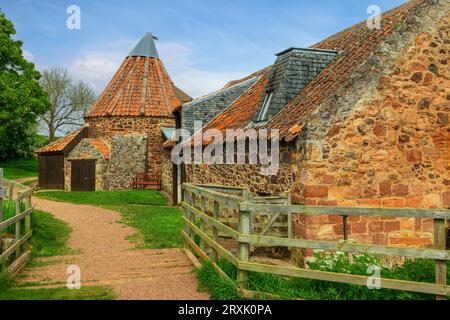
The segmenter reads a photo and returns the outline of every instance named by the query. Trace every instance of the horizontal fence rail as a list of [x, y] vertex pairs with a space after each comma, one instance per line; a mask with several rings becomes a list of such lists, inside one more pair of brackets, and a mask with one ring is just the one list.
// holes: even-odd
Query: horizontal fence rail
[[[436, 283], [418, 282], [381, 278], [381, 288], [416, 292], [436, 295], [436, 299], [446, 299], [450, 294], [450, 288], [447, 284], [446, 273], [446, 264], [450, 259], [450, 250], [446, 250], [445, 219], [450, 219], [450, 209], [399, 209], [377, 208], [333, 207], [290, 205], [290, 197], [265, 197], [253, 198], [248, 190], [240, 189], [239, 196], [231, 195], [229, 190], [237, 190], [228, 187], [200, 185], [185, 183], [183, 187], [183, 203], [185, 228], [183, 234], [186, 245], [204, 260], [210, 261], [220, 275], [230, 280], [217, 264], [218, 258], [224, 258], [237, 267], [237, 279], [241, 292], [247, 292], [248, 272], [268, 273], [277, 275], [366, 286], [370, 278], [366, 276], [328, 272], [300, 268], [293, 266], [282, 266], [251, 262], [250, 255], [253, 247], [276, 247], [329, 250], [350, 253], [364, 253], [403, 257], [433, 259], [436, 266]], [[434, 218], [435, 231], [434, 248], [415, 248], [312, 240], [292, 238], [292, 214], [317, 215], [343, 215], [344, 231], [348, 216], [371, 216], [413, 218]], [[238, 249], [234, 252], [225, 246], [219, 238], [219, 233], [235, 241]], [[284, 237], [266, 235], [270, 228], [285, 227], [289, 230]], [[222, 218], [222, 213], [233, 209], [236, 215], [231, 218]], [[255, 221], [261, 215], [267, 215], [266, 224]], [[280, 222], [279, 218], [284, 216], [289, 220], [285, 223]], [[263, 231], [255, 232], [256, 226]]]
[[[31, 204], [32, 191], [26, 187], [15, 182], [3, 179], [3, 170], [0, 168], [0, 272], [6, 271], [14, 278], [26, 264], [31, 255], [29, 242], [32, 236], [31, 215], [33, 211]], [[8, 216], [4, 210], [4, 203], [7, 200]], [[18, 191], [14, 197], [14, 189], [19, 187], [23, 191]], [[14, 235], [6, 238], [5, 233]], [[15, 213], [11, 216], [13, 209]], [[8, 240], [10, 244], [7, 247]]]

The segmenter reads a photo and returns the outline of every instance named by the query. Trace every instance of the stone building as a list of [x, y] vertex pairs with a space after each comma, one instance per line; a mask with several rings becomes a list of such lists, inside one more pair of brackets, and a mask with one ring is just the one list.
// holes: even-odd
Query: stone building
[[147, 33], [126, 58], [106, 88], [85, 117], [86, 125], [81, 129], [37, 151], [40, 162], [40, 187], [82, 191], [91, 190], [106, 190], [129, 189], [136, 173], [147, 173], [162, 177], [164, 153], [163, 145], [173, 132], [175, 125], [174, 110], [182, 104], [191, 100], [189, 96], [176, 87], [173, 83], [159, 58], [154, 40], [156, 39], [151, 33]]
[[[231, 102], [225, 101], [217, 108], [215, 100], [223, 91], [184, 105], [179, 113], [181, 117], [180, 125], [190, 128], [192, 119], [210, 110], [204, 130], [211, 129], [219, 130], [256, 128], [280, 130], [281, 145], [280, 166], [278, 173], [272, 176], [260, 175], [260, 165], [195, 164], [183, 166], [173, 173], [168, 166], [165, 176], [178, 175], [173, 181], [221, 184], [231, 186], [246, 186], [256, 195], [277, 195], [291, 193], [293, 203], [330, 206], [450, 208], [450, 54], [450, 6], [448, 0], [413, 0], [382, 15], [381, 29], [373, 29], [363, 22], [336, 34], [310, 48], [293, 48], [278, 54], [274, 65], [234, 84], [241, 84], [242, 94]], [[349, 222], [349, 238], [361, 243], [424, 246], [433, 244], [433, 222], [429, 219], [401, 219], [374, 217], [350, 217]], [[341, 239], [343, 235], [342, 216], [306, 217], [298, 214], [294, 219], [295, 235], [309, 239]], [[191, 111], [197, 105], [202, 105], [200, 112]], [[206, 146], [215, 141], [205, 141]]]

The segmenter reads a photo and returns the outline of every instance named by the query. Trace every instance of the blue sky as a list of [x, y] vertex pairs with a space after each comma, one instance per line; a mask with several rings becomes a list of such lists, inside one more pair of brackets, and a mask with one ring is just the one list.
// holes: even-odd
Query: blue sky
[[[91, 83], [98, 94], [104, 88], [125, 57], [146, 31], [151, 31], [160, 38], [157, 44], [159, 53], [175, 83], [195, 98], [217, 89], [230, 80], [241, 77], [274, 63], [274, 54], [289, 47], [307, 47], [345, 28], [368, 18], [367, 8], [371, 5], [378, 5], [384, 12], [407, 1], [403, 0], [194, 0], [169, 0], [163, 1], [141, 0], [98, 0], [94, 1], [76, 0], [2, 0], [0, 8], [15, 25], [17, 30], [17, 39], [23, 40], [27, 58], [35, 62], [39, 70], [54, 65], [68, 68], [75, 78]], [[81, 8], [81, 30], [70, 30], [66, 28], [67, 7], [74, 4]]]

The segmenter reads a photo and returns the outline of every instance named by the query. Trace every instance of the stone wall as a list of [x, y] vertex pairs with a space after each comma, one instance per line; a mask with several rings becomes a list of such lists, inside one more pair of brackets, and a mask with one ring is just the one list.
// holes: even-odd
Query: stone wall
[[242, 164], [228, 165], [194, 164], [186, 166], [186, 175], [187, 181], [196, 183], [207, 184], [219, 184], [229, 186], [244, 187], [248, 187], [251, 192], [256, 196], [275, 195], [273, 196], [285, 195], [290, 192], [293, 182], [297, 177], [298, 171], [293, 169], [292, 165], [295, 160], [296, 154], [291, 153], [287, 145], [281, 146], [280, 167], [277, 175], [271, 176], [261, 175], [261, 165]]
[[145, 172], [146, 161], [147, 157], [147, 148], [148, 140], [146, 134], [131, 134], [121, 135], [119, 134], [112, 137], [110, 159], [108, 169], [105, 176], [105, 190], [109, 190], [132, 189], [132, 181], [136, 173]]
[[96, 191], [104, 190], [105, 184], [105, 174], [107, 170], [108, 166], [108, 160], [90, 143], [88, 139], [83, 139], [70, 153], [64, 160], [65, 164], [65, 191], [71, 191], [71, 161], [76, 160], [96, 160], [95, 171], [95, 178], [96, 176], [95, 187]]
[[[359, 69], [358, 79], [319, 108], [318, 112], [309, 119], [298, 138], [283, 149], [281, 170], [276, 177], [261, 177], [257, 166], [247, 165], [188, 165], [187, 180], [199, 183], [217, 183], [233, 186], [248, 186], [255, 195], [259, 193], [276, 195], [291, 190], [293, 202], [298, 204], [379, 207], [450, 208], [450, 77], [448, 56], [450, 51], [449, 32], [449, 17], [443, 18], [446, 13], [431, 10], [427, 16], [417, 16], [402, 26], [405, 32], [393, 35], [376, 55]], [[349, 239], [364, 243], [416, 246], [431, 246], [433, 241], [433, 222], [428, 219], [399, 219], [376, 217], [351, 217], [349, 221]], [[294, 232], [300, 237], [311, 239], [343, 239], [342, 217], [336, 216], [307, 217], [296, 215], [294, 223]]]
[[142, 134], [147, 135], [147, 150], [146, 165], [143, 171], [152, 174], [161, 175], [163, 168], [163, 144], [164, 142], [160, 127], [161, 126], [175, 127], [175, 122], [174, 118], [162, 117], [155, 118], [145, 117], [100, 117], [98, 118], [89, 118], [85, 120], [89, 123], [89, 134], [90, 138], [103, 138], [111, 144], [112, 138], [117, 135], [136, 134]]
[[[328, 118], [320, 118], [321, 113], [311, 119], [305, 130], [303, 139], [296, 142], [305, 151], [299, 165], [305, 177], [294, 186], [293, 200], [300, 204], [381, 207], [450, 208], [450, 128], [449, 124], [450, 108], [450, 71], [448, 61], [450, 47], [449, 36], [449, 15], [436, 26], [440, 13], [435, 13], [432, 17], [420, 17], [428, 29], [410, 39], [406, 35], [403, 39], [407, 48], [392, 61], [381, 61], [390, 68], [382, 72], [374, 85], [366, 88], [363, 96], [347, 114], [339, 113], [344, 109], [344, 105]], [[349, 238], [361, 242], [380, 244], [426, 246], [433, 244], [433, 222], [429, 219], [399, 219], [375, 217], [354, 217], [349, 219]], [[341, 239], [343, 234], [342, 217], [328, 216], [307, 218], [298, 216], [295, 225], [296, 233], [302, 237], [322, 239]]]
[[171, 150], [167, 149], [163, 149], [164, 156], [163, 161], [162, 182], [162, 189], [168, 193], [171, 194], [173, 193], [173, 164], [171, 158]]

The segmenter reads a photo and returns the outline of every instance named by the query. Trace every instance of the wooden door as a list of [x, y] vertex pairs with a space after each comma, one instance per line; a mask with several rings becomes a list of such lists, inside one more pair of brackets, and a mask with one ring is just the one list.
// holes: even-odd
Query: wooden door
[[64, 190], [64, 154], [55, 154], [53, 155], [39, 156], [39, 186], [41, 189], [54, 190]]
[[78, 160], [72, 161], [71, 180], [71, 191], [95, 191], [95, 179], [96, 181], [95, 172], [95, 160]]

